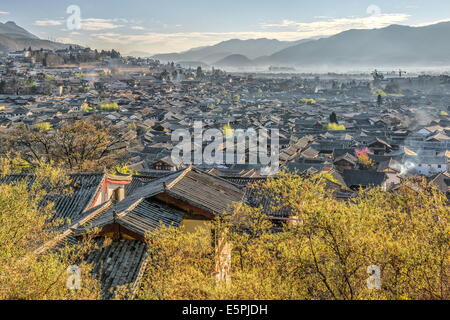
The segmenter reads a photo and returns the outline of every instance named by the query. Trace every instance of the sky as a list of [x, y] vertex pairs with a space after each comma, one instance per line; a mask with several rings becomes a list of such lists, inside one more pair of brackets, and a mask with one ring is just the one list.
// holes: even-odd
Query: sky
[[53, 0], [0, 0], [0, 22], [13, 21], [39, 37], [67, 43], [73, 43], [98, 49], [115, 49], [124, 54], [134, 54], [147, 55], [159, 53], [179, 52], [202, 46], [211, 45], [230, 39], [247, 39], [266, 38], [288, 41], [329, 36], [350, 29], [380, 28], [393, 24], [419, 26], [450, 20], [450, 1], [445, 0], [243, 0]]

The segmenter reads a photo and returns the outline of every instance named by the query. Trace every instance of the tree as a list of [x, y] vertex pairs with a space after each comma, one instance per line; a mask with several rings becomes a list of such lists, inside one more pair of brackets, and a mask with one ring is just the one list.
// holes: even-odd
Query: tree
[[375, 166], [375, 162], [370, 158], [368, 154], [359, 154], [358, 156], [357, 154], [358, 161], [360, 165], [361, 169], [366, 170], [373, 168]]
[[224, 125], [222, 129], [223, 135], [226, 137], [233, 137], [234, 133], [234, 131], [230, 124], [229, 123], [225, 125]]
[[85, 112], [90, 112], [95, 111], [95, 108], [94, 108], [88, 105], [90, 104], [87, 103], [83, 103], [81, 107], [81, 110]]
[[377, 98], [377, 103], [378, 107], [381, 107], [383, 103], [383, 99], [381, 94], [379, 94]]
[[[148, 236], [148, 245], [152, 247], [144, 277], [143, 277], [141, 289], [138, 293], [137, 299], [154, 300], [205, 299], [211, 298], [210, 293], [214, 285], [214, 280], [211, 274], [213, 267], [213, 248], [211, 244], [211, 236], [206, 229], [200, 229], [196, 232], [191, 234], [186, 232], [183, 228], [172, 228], [162, 227], [159, 231]], [[178, 276], [163, 277], [161, 272], [173, 272], [172, 275], [178, 274]]]
[[[450, 299], [450, 210], [446, 196], [424, 181], [407, 181], [397, 192], [387, 193], [378, 188], [362, 191], [358, 197], [347, 202], [335, 199], [327, 188], [326, 180], [319, 176], [308, 179], [282, 173], [280, 177], [271, 179], [251, 187], [252, 201], [263, 200], [264, 207], [254, 207], [247, 204], [234, 204], [225, 215], [210, 224], [210, 228], [199, 229], [194, 233], [189, 233], [181, 228], [165, 227], [149, 235], [149, 259], [138, 298], [147, 299], [226, 299], [347, 300], [370, 299]], [[231, 283], [217, 282], [213, 275], [216, 255], [211, 237], [219, 231], [232, 246]], [[381, 287], [375, 291], [369, 288], [366, 282], [371, 275], [367, 273], [371, 266], [380, 266]], [[291, 222], [283, 227], [267, 219], [268, 213], [272, 215], [280, 214]]]
[[109, 169], [109, 173], [113, 175], [128, 175], [126, 176], [133, 175], [138, 175], [138, 172], [135, 171], [129, 168], [128, 165], [124, 164], [120, 164], [115, 166], [110, 170]]
[[47, 122], [42, 122], [40, 123], [36, 123], [34, 126], [36, 130], [43, 132], [47, 132], [53, 129], [51, 123]]
[[6, 85], [6, 81], [2, 80], [0, 82], [0, 94], [5, 94]]
[[110, 53], [111, 54], [109, 54], [112, 59], [116, 59], [121, 58], [121, 56], [120, 52], [116, 51], [117, 50], [112, 49]]
[[19, 155], [16, 153], [11, 152], [7, 152], [4, 156], [0, 158], [0, 178], [7, 175], [14, 173], [22, 173], [28, 171], [31, 167], [30, 163], [25, 160], [21, 159]]
[[310, 105], [314, 105], [318, 103], [317, 102], [315, 99], [311, 98], [301, 98], [300, 100], [299, 98], [299, 103]]
[[329, 123], [326, 127], [327, 130], [334, 131], [345, 131], [346, 129], [347, 128], [343, 125], [339, 125], [335, 123]]
[[330, 116], [330, 123], [339, 124], [336, 113], [334, 111]]
[[[53, 204], [48, 201], [49, 190], [54, 190], [58, 194], [62, 192], [58, 186], [67, 184], [68, 179], [60, 170], [47, 165], [38, 168], [34, 173], [35, 178], [32, 183], [28, 180], [11, 184], [0, 184], [0, 300], [42, 300], [99, 299], [100, 288], [98, 282], [90, 276], [91, 269], [89, 265], [79, 264], [82, 274], [82, 285], [80, 290], [69, 290], [66, 285], [68, 277], [67, 270], [69, 266], [77, 264], [79, 259], [91, 246], [89, 241], [76, 246], [68, 246], [62, 249], [37, 254], [36, 250], [44, 243], [55, 237], [55, 228], [60, 225], [60, 221], [49, 221], [53, 214]], [[5, 168], [3, 164], [8, 162], [0, 160], [0, 180], [11, 167]], [[12, 161], [16, 163], [21, 161]]]
[[200, 65], [197, 69], [196, 73], [196, 77], [197, 79], [201, 79], [203, 76], [203, 72], [201, 67]]
[[9, 139], [17, 150], [22, 150], [23, 156], [35, 163], [44, 162], [46, 163], [53, 162], [66, 168], [72, 171], [96, 171], [111, 167], [115, 164], [117, 160], [123, 156], [121, 149], [116, 149], [124, 140], [116, 127], [105, 127], [102, 122], [77, 121], [72, 124], [67, 124], [56, 130], [46, 131], [39, 127], [29, 128], [25, 126], [19, 126], [10, 134]]
[[117, 103], [112, 103], [108, 104], [102, 104], [99, 106], [99, 110], [107, 112], [111, 112], [118, 111], [120, 107], [119, 106]]

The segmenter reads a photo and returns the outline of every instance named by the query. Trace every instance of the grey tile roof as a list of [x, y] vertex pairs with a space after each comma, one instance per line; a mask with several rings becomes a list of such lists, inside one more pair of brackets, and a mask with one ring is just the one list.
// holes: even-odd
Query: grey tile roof
[[370, 187], [381, 186], [385, 182], [386, 178], [386, 174], [374, 171], [358, 170], [345, 170], [342, 174], [343, 179], [347, 187], [351, 188], [356, 187]]
[[131, 298], [135, 290], [146, 263], [147, 249], [146, 244], [138, 241], [128, 240], [121, 240], [113, 241], [100, 238], [96, 240], [97, 244], [97, 248], [89, 253], [84, 257], [84, 261], [93, 265], [93, 273], [96, 278], [100, 280], [102, 292], [102, 298], [107, 300], [115, 297], [114, 292], [117, 287], [124, 286], [130, 290], [130, 295], [126, 298]]
[[128, 213], [122, 216], [117, 219], [118, 223], [130, 230], [139, 234], [144, 235], [147, 233], [158, 229], [161, 225], [178, 227], [181, 223], [185, 214], [182, 211], [158, 201], [150, 199], [146, 199], [139, 204], [138, 206]]
[[[53, 197], [49, 199], [55, 203], [55, 209], [56, 213], [53, 219], [65, 219], [76, 220], [89, 206], [92, 202], [95, 195], [106, 175], [102, 173], [87, 173], [85, 174], [81, 173], [70, 175], [71, 183], [67, 187], [71, 189], [71, 193]], [[7, 184], [28, 180], [30, 184], [34, 181], [34, 177], [24, 174], [12, 174], [0, 179], [0, 183]]]

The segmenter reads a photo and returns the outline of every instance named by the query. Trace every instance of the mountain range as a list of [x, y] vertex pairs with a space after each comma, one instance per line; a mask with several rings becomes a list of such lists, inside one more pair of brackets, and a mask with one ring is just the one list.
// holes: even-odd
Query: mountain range
[[62, 49], [67, 47], [70, 45], [50, 41], [46, 40], [43, 40], [32, 34], [12, 21], [9, 21], [5, 23], [0, 23], [0, 52], [6, 53], [14, 51], [20, 50], [31, 47], [36, 50], [41, 48], [46, 49], [53, 49], [51, 50]]
[[325, 67], [336, 66], [340, 67], [409, 66], [450, 66], [450, 42], [448, 38], [450, 31], [450, 21], [419, 27], [393, 25], [378, 29], [355, 29], [346, 31], [330, 37], [318, 39], [308, 39], [295, 42], [287, 42], [266, 39], [248, 40], [230, 40], [211, 46], [194, 49], [181, 53], [158, 55], [152, 57], [165, 61], [194, 61], [211, 65], [239, 68], [244, 67], [272, 66]]
[[[199, 65], [204, 66], [216, 66], [226, 68], [249, 68], [273, 66], [284, 67], [316, 68], [345, 67], [398, 67], [415, 66], [419, 67], [450, 66], [450, 42], [448, 38], [450, 31], [450, 21], [436, 24], [418, 27], [394, 25], [378, 29], [353, 29], [325, 38], [317, 39], [306, 39], [292, 42], [267, 39], [240, 40], [236, 39], [221, 42], [215, 45], [196, 48], [181, 53], [161, 54], [152, 57], [165, 62], [175, 62], [191, 66]], [[11, 21], [4, 23], [0, 23], [0, 52], [4, 53], [19, 50], [30, 47], [34, 49], [66, 49], [69, 45], [41, 39]]]
[[174, 62], [185, 61], [196, 61], [208, 64], [213, 64], [231, 55], [240, 54], [252, 60], [262, 56], [268, 56], [287, 48], [305, 42], [305, 40], [296, 41], [294, 42], [282, 41], [271, 39], [262, 38], [260, 39], [243, 40], [235, 39], [222, 42], [212, 46], [201, 47], [192, 49], [188, 51], [180, 53], [159, 54], [152, 57], [156, 59], [167, 62], [176, 61]]

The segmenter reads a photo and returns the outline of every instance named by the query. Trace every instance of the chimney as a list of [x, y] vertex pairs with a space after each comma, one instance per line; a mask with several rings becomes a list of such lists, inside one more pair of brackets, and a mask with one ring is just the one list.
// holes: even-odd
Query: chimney
[[113, 201], [117, 203], [123, 201], [125, 198], [125, 187], [123, 186], [120, 187], [114, 190], [113, 197]]

